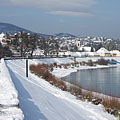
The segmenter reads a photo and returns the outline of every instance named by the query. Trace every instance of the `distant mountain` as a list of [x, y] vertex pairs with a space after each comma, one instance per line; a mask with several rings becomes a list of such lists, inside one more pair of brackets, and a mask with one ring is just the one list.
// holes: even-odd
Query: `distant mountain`
[[[14, 33], [23, 31], [29, 33], [33, 34], [34, 32], [35, 34], [35, 32], [28, 30], [18, 26], [12, 24], [6, 23], [4, 23], [0, 22], [0, 33], [3, 33], [1, 32], [6, 33], [14, 34]], [[54, 35], [55, 37], [60, 37], [58, 38], [63, 37], [72, 37], [73, 38], [77, 36], [67, 33], [59, 33]], [[49, 35], [40, 33], [37, 33], [40, 37], [46, 37], [53, 36], [53, 35]]]
[[[21, 27], [19, 27], [15, 25], [7, 23], [0, 23], [0, 33], [3, 33], [1, 32], [6, 33], [14, 34], [14, 33], [23, 31], [29, 33], [31, 33], [32, 34], [36, 32], [33, 32], [29, 30], [25, 29]], [[51, 35], [49, 35], [39, 33], [37, 33], [40, 37], [47, 37]]]
[[67, 33], [59, 33], [54, 35], [57, 37], [73, 37], [73, 38], [77, 36]]
[[32, 31], [22, 28], [12, 24], [6, 23], [0, 23], [0, 34], [2, 32], [7, 33], [11, 33], [11, 34], [22, 31], [30, 33], [34, 33]]

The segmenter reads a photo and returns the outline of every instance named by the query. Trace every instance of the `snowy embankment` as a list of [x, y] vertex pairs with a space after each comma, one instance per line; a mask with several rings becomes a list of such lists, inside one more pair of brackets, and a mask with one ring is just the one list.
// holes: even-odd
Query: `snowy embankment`
[[[46, 81], [33, 74], [29, 72], [29, 75], [27, 79], [25, 76], [25, 60], [9, 60], [11, 61], [6, 61], [7, 66], [17, 90], [18, 90], [19, 97], [21, 109], [22, 109], [25, 117], [25, 120], [115, 120], [117, 119], [113, 116], [105, 112], [103, 107], [102, 106], [102, 105], [97, 106], [87, 102], [83, 102], [79, 100], [76, 99], [76, 97], [67, 92], [61, 90], [53, 86]], [[35, 61], [37, 60], [29, 60], [29, 64], [35, 64], [38, 62], [44, 63], [43, 62], [43, 60]], [[52, 59], [49, 59], [48, 63], [52, 63]], [[61, 59], [56, 60], [58, 61], [53, 61], [55, 62], [59, 61]], [[66, 61], [67, 61], [67, 59], [63, 59]]]
[[[104, 65], [88, 66], [83, 66], [66, 69], [64, 68], [54, 68], [54, 72], [53, 70], [52, 74], [60, 78], [64, 77], [68, 75], [73, 72], [77, 72], [77, 70], [81, 70], [92, 69], [98, 69], [107, 68], [120, 66], [120, 64], [115, 64], [117, 65]], [[31, 65], [32, 63], [35, 64], [39, 64], [37, 63], [43, 64], [41, 63], [47, 64], [51, 64], [55, 63], [60, 64], [64, 64], [73, 63], [74, 61], [70, 59], [66, 58], [49, 58], [47, 59], [35, 59], [31, 61]], [[76, 60], [77, 62], [81, 62], [83, 61], [88, 62], [88, 60], [97, 61], [99, 59], [101, 59], [101, 57], [86, 57], [82, 58], [77, 58]], [[104, 59], [111, 59], [109, 60], [113, 59], [117, 61], [120, 61], [120, 57], [104, 57]]]
[[4, 59], [2, 59], [0, 65], [0, 120], [23, 120], [23, 116], [22, 112], [18, 107], [19, 102], [18, 98], [18, 94], [12, 82], [10, 75], [6, 66], [4, 62]]
[[[119, 64], [115, 64], [117, 65], [103, 65], [89, 66], [83, 66], [66, 69], [64, 68], [54, 68], [54, 72], [53, 70], [52, 74], [60, 78], [64, 77], [68, 75], [73, 72], [77, 72], [77, 70], [81, 70], [92, 69], [96, 69], [107, 68], [120, 66]], [[74, 61], [67, 58], [49, 58], [47, 59], [38, 59], [32, 60], [31, 65], [32, 63], [35, 64], [39, 64], [37, 63], [43, 64], [41, 63], [50, 64], [55, 63], [60, 64], [64, 64], [73, 63]], [[76, 60], [77, 62], [81, 62], [83, 61], [88, 62], [88, 60], [97, 61], [99, 59], [101, 59], [101, 57], [87, 57], [83, 58], [77, 58]], [[120, 57], [105, 57], [103, 58], [107, 60], [107, 59], [111, 59], [109, 60], [113, 59], [119, 61], [120, 61]]]

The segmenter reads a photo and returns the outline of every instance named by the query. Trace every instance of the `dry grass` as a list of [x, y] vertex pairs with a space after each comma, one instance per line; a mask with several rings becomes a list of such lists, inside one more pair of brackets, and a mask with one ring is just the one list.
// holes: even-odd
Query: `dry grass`
[[70, 88], [68, 90], [71, 94], [78, 97], [80, 95], [82, 95], [82, 91], [81, 87], [74, 86], [70, 86]]
[[[67, 88], [66, 84], [63, 82], [65, 81], [63, 81], [60, 79], [59, 79], [50, 73], [51, 70], [50, 69], [49, 65], [45, 64], [39, 64], [37, 65], [32, 65], [30, 66], [30, 70], [35, 74], [39, 76], [40, 76], [51, 84], [61, 89], [62, 90], [66, 90]], [[57, 67], [57, 66], [54, 62], [54, 66]]]
[[91, 99], [94, 99], [92, 91], [87, 91], [83, 93], [83, 95], [84, 99], [85, 99], [90, 102], [93, 100]]
[[103, 100], [102, 103], [103, 104], [105, 108], [117, 109], [120, 110], [120, 103], [118, 99], [114, 97], [103, 97], [102, 100]]
[[106, 111], [111, 114], [117, 117], [119, 116], [120, 118], [119, 110], [120, 112], [120, 100], [119, 102], [118, 98], [112, 97], [103, 97], [102, 99], [102, 103], [105, 108]]

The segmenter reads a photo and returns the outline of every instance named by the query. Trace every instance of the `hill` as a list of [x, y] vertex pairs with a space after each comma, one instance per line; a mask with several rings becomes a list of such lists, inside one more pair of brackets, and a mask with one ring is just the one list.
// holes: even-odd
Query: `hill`
[[77, 36], [67, 33], [57, 33], [59, 34], [55, 34], [55, 36], [60, 37], [72, 37], [73, 38]]
[[[29, 33], [33, 34], [34, 32], [35, 34], [35, 32], [28, 30], [18, 26], [12, 24], [6, 23], [4, 23], [0, 22], [0, 33], [3, 33], [1, 32], [6, 33], [14, 34], [14, 33], [23, 31]], [[40, 37], [46, 37], [51, 35], [49, 35], [39, 33], [37, 33]]]
[[[29, 33], [36, 33], [34, 32], [30, 30], [28, 30], [24, 28], [14, 25], [13, 24], [0, 22], [0, 33], [3, 33], [1, 32], [6, 33], [14, 34], [14, 33], [23, 31]], [[69, 37], [74, 38], [77, 36], [67, 33], [59, 33], [54, 35], [50, 35], [39, 33], [37, 33], [40, 37], [47, 37], [51, 36], [60, 37]]]
[[25, 29], [21, 27], [19, 27], [15, 25], [7, 23], [0, 23], [0, 33], [4, 32], [5, 33], [11, 33], [11, 34], [22, 31], [26, 32], [33, 33], [32, 31]]

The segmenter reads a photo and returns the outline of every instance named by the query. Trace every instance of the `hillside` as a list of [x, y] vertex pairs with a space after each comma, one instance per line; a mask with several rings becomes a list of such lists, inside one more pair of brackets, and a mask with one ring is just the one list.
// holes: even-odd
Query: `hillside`
[[[14, 33], [23, 31], [29, 33], [36, 33], [34, 32], [30, 30], [28, 30], [24, 28], [14, 25], [13, 24], [0, 22], [0, 33], [3, 33], [1, 32], [6, 33], [14, 34]], [[54, 35], [50, 35], [39, 33], [37, 33], [40, 37], [47, 37], [51, 36], [60, 37], [72, 37], [73, 38], [77, 36], [67, 33], [59, 33]]]
[[77, 36], [67, 33], [57, 33], [59, 34], [55, 34], [55, 36], [60, 37], [72, 37], [73, 38]]
[[7, 23], [0, 23], [0, 33], [4, 32], [5, 33], [11, 33], [12, 34], [18, 32], [23, 31], [31, 33], [34, 33], [32, 31], [25, 29], [21, 27], [19, 27], [15, 25]]
[[[1, 32], [6, 33], [14, 34], [14, 33], [23, 31], [29, 33], [36, 33], [34, 32], [26, 29], [12, 24], [6, 23], [4, 23], [0, 22], [0, 33], [3, 33]], [[51, 35], [49, 35], [39, 33], [37, 33], [40, 37], [46, 37]]]

